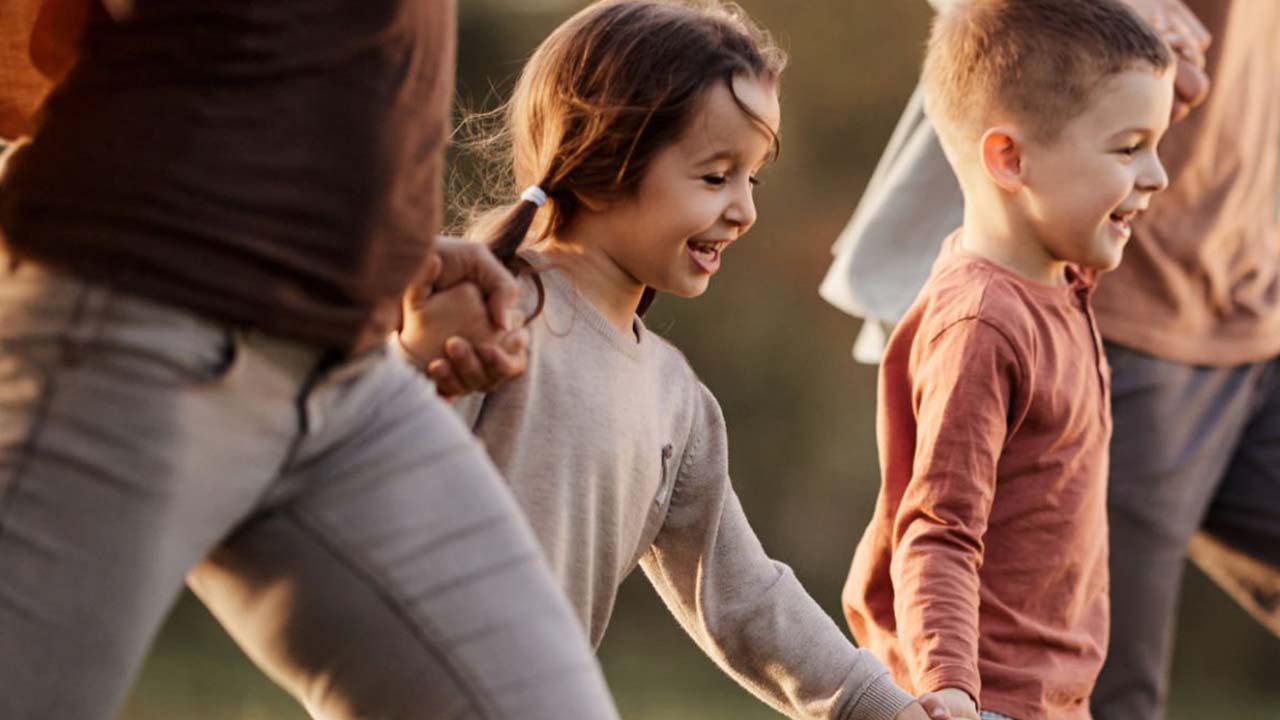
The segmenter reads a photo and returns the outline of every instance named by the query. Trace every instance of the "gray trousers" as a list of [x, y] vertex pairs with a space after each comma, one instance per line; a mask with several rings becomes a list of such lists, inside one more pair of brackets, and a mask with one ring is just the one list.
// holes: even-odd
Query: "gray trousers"
[[340, 363], [307, 346], [219, 326], [178, 310], [25, 263], [16, 268], [0, 253], [0, 719], [13, 720], [111, 718], [188, 572], [190, 585], [255, 663], [319, 718], [613, 718], [617, 715], [586, 641], [504, 484], [477, 444], [417, 373], [380, 351]]
[[1280, 360], [1230, 368], [1193, 367], [1165, 361], [1110, 344], [1106, 350], [1113, 369], [1113, 435], [1109, 495], [1112, 631], [1109, 652], [1091, 703], [1095, 720], [1157, 720], [1164, 717], [1178, 593], [1187, 554], [1264, 625], [1280, 635]]

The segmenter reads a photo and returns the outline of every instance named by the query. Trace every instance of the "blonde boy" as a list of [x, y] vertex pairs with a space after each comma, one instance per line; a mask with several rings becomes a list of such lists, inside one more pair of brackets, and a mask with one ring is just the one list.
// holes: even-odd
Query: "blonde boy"
[[936, 19], [923, 70], [927, 107], [965, 196], [964, 226], [949, 238], [927, 284], [891, 338], [881, 370], [877, 429], [884, 481], [874, 517], [856, 552], [844, 593], [844, 612], [857, 639], [884, 659], [899, 684], [914, 692], [939, 691], [957, 717], [1029, 720], [1088, 719], [1088, 699], [1105, 653], [1108, 623], [1105, 485], [1109, 436], [1109, 371], [1089, 301], [1095, 275], [1118, 265], [1133, 219], [1168, 182], [1155, 149], [1168, 124], [1173, 94], [1172, 56], [1161, 38], [1115, 0], [973, 0], [953, 4]]

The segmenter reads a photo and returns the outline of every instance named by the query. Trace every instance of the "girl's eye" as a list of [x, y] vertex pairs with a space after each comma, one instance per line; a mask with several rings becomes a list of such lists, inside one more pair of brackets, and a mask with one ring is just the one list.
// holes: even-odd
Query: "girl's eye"
[[1126, 156], [1131, 156], [1137, 153], [1144, 146], [1141, 144], [1135, 144], [1123, 148], [1118, 151]]
[[702, 176], [703, 181], [709, 184], [718, 186], [724, 184], [727, 180], [726, 176], [722, 174], [710, 174]]
[[752, 186], [757, 187], [761, 186], [764, 182], [758, 178], [758, 176], [753, 175], [749, 177], [749, 182]]

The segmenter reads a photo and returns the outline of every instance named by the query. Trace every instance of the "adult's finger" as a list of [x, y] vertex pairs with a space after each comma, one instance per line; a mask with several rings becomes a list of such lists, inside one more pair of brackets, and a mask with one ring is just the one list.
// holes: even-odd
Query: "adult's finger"
[[1188, 110], [1203, 103], [1210, 91], [1211, 83], [1207, 73], [1201, 68], [1192, 63], [1180, 59], [1176, 67], [1176, 73], [1174, 87], [1177, 103], [1183, 103]]
[[444, 289], [463, 282], [474, 282], [485, 296], [493, 325], [508, 330], [515, 328], [507, 314], [516, 304], [519, 294], [519, 289], [515, 279], [485, 246], [456, 238], [443, 237], [438, 239], [436, 247], [442, 262], [441, 272], [435, 284], [437, 289]]
[[1212, 34], [1194, 13], [1181, 0], [1169, 0], [1169, 12], [1171, 23], [1190, 40], [1194, 43], [1197, 48], [1202, 52], [1208, 48], [1212, 42]]
[[442, 270], [442, 261], [438, 253], [432, 253], [428, 257], [418, 275], [410, 285], [403, 298], [406, 315], [414, 308], [421, 306], [432, 294], [435, 286]]

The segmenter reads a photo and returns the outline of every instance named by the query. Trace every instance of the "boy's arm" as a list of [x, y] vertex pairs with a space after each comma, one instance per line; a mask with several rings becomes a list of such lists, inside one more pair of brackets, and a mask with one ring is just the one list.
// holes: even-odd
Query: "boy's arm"
[[[983, 563], [984, 537], [997, 486], [998, 467], [1014, 408], [1022, 405], [1014, 396], [1025, 385], [1020, 355], [1004, 333], [980, 319], [972, 318], [955, 323], [927, 341], [911, 374], [914, 379], [911, 399], [915, 420], [915, 451], [911, 471], [894, 523], [894, 550], [890, 568], [894, 589], [894, 607], [901, 648], [917, 691], [936, 691], [949, 688], [961, 689], [977, 701], [981, 688], [978, 667], [979, 631], [979, 570]], [[906, 428], [884, 428], [891, 433]]]
[[748, 523], [727, 476], [727, 450], [723, 418], [714, 397], [699, 385], [702, 395], [685, 455], [672, 459], [674, 479], [665, 522], [654, 543], [641, 560], [642, 567], [670, 610], [699, 647], [738, 682], [779, 711], [791, 717], [889, 720], [910, 708], [915, 717], [925, 717], [909, 695], [894, 685], [886, 669], [868, 652], [856, 649], [799, 583], [790, 568], [769, 558]]

